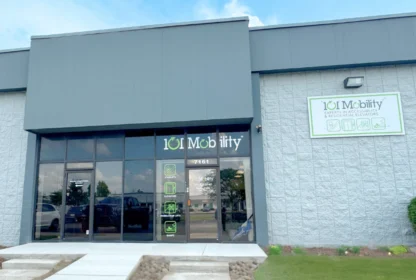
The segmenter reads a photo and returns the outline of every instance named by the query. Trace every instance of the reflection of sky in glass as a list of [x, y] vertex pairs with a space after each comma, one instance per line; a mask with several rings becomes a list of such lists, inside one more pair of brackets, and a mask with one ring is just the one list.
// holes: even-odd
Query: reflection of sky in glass
[[65, 156], [65, 140], [61, 139], [54, 139], [44, 138], [44, 136], [41, 140], [40, 160], [64, 160]]
[[68, 160], [92, 160], [93, 156], [94, 148], [94, 143], [93, 139], [70, 139], [72, 140], [68, 140], [68, 150], [67, 154]]
[[50, 194], [56, 191], [60, 191], [62, 190], [64, 174], [64, 164], [40, 164], [39, 168], [38, 187], [38, 203], [42, 203], [44, 197], [45, 199], [43, 202], [47, 202], [50, 198]]
[[122, 159], [123, 155], [123, 138], [119, 137], [110, 137], [106, 138], [98, 138], [97, 141], [97, 159], [99, 160], [118, 159]]
[[140, 192], [147, 192], [154, 193], [154, 160], [144, 161], [127, 161], [125, 164], [125, 178], [124, 182], [125, 186], [125, 193], [137, 193], [140, 189]]
[[125, 142], [125, 155], [126, 159], [152, 158], [154, 158], [154, 137], [152, 136], [147, 136], [145, 137], [126, 137]]
[[228, 168], [235, 169], [240, 169], [244, 170], [244, 167], [243, 162], [241, 159], [237, 158], [222, 158], [220, 162], [220, 165], [221, 169], [230, 169]]
[[106, 183], [110, 191], [111, 195], [120, 195], [122, 191], [122, 162], [119, 161], [115, 162], [100, 162], [96, 163], [96, 175], [95, 184], [97, 185], [100, 180]]
[[210, 197], [206, 194], [212, 193], [210, 192], [215, 192], [215, 187], [209, 187], [210, 183], [209, 180], [213, 178], [213, 174], [212, 173], [217, 171], [214, 169], [193, 169], [189, 170], [189, 176], [190, 192], [192, 196], [203, 196]]

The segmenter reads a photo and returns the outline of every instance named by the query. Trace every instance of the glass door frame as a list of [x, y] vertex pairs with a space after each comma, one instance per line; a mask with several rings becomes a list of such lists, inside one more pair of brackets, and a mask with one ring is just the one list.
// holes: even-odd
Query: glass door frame
[[[218, 243], [222, 242], [222, 225], [221, 204], [221, 199], [220, 176], [220, 171], [219, 164], [215, 165], [210, 165], [194, 167], [186, 167], [186, 177], [185, 181], [186, 185], [186, 197], [185, 216], [186, 226], [185, 224], [186, 230], [186, 243]], [[217, 239], [211, 239], [205, 238], [199, 239], [191, 239], [190, 235], [191, 233], [191, 229], [190, 212], [189, 210], [192, 205], [192, 201], [190, 201], [190, 189], [189, 170], [204, 170], [206, 169], [216, 170], [216, 174], [217, 178], [216, 183], [216, 197], [217, 207], [216, 211], [217, 219], [216, 218], [217, 224]]]
[[[94, 206], [95, 188], [95, 175], [94, 168], [90, 169], [71, 169], [69, 170], [65, 169], [65, 174], [64, 185], [62, 189], [62, 206], [60, 211], [61, 215], [60, 227], [60, 236], [61, 236], [60, 240], [67, 242], [93, 242], [93, 236], [94, 210], [95, 204]], [[89, 231], [88, 238], [82, 241], [78, 241], [66, 240], [65, 237], [66, 205], [68, 181], [69, 175], [71, 173], [91, 173], [91, 183], [89, 203]]]

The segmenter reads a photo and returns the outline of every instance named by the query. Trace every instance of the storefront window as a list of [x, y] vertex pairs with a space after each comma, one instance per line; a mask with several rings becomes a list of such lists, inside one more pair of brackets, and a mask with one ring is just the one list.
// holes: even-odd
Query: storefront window
[[84, 135], [72, 135], [42, 138], [40, 145], [39, 169], [34, 240], [119, 241], [204, 242], [254, 242], [251, 170], [250, 165], [250, 134], [247, 126], [230, 126], [228, 127], [195, 127], [187, 129], [145, 130], [113, 134], [99, 134], [88, 137]]
[[43, 161], [63, 161], [65, 158], [65, 143], [66, 143], [65, 139], [59, 138], [50, 138], [42, 137], [41, 141], [40, 156], [40, 160]]
[[220, 157], [241, 156], [250, 156], [250, 137], [248, 131], [243, 131], [239, 132], [219, 132], [220, 150]]
[[97, 139], [96, 156], [96, 160], [100, 161], [105, 160], [121, 160], [123, 157], [123, 140], [124, 140], [122, 136], [108, 136], [104, 137], [98, 137]]
[[120, 240], [121, 228], [122, 193], [122, 162], [98, 162], [96, 165], [95, 181], [96, 189], [95, 187], [94, 226], [94, 239], [97, 240], [107, 241], [114, 240]]
[[154, 198], [154, 188], [155, 184], [154, 175], [154, 160], [137, 160], [133, 161], [125, 161], [124, 194], [124, 225], [123, 240], [140, 241], [153, 241], [153, 220]]
[[184, 159], [180, 160], [157, 160], [157, 167], [156, 192], [156, 236], [158, 241], [175, 242], [183, 242], [187, 240], [186, 231], [185, 215], [186, 203], [185, 170]]
[[224, 158], [220, 160], [220, 174], [221, 196], [221, 201], [222, 231], [223, 241], [234, 242], [250, 242], [254, 240], [253, 217], [252, 193], [251, 170], [249, 156], [244, 158]]
[[157, 159], [173, 159], [184, 158], [185, 154], [185, 149], [186, 143], [183, 132], [179, 134], [174, 133], [170, 134], [166, 134], [160, 135], [156, 137], [156, 155]]
[[61, 209], [62, 201], [62, 193], [64, 174], [64, 164], [39, 164], [38, 186], [37, 199], [35, 213], [35, 232], [34, 236], [36, 240], [58, 240], [60, 236]]
[[153, 159], [154, 157], [154, 151], [155, 147], [154, 136], [145, 136], [141, 137], [126, 137], [125, 140], [125, 158], [128, 159]]
[[187, 158], [199, 158], [203, 157], [208, 158], [213, 158], [217, 157], [216, 132], [212, 133], [195, 133], [197, 134], [189, 133], [187, 136]]
[[89, 161], [93, 160], [94, 154], [94, 139], [90, 138], [79, 138], [77, 139], [69, 139], [68, 141], [67, 154], [67, 160], [70, 161]]

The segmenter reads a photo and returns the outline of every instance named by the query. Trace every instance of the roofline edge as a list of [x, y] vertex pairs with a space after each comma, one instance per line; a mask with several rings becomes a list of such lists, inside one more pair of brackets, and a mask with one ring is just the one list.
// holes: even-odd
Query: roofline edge
[[241, 16], [243, 17], [222, 18], [218, 19], [214, 19], [195, 21], [182, 22], [174, 23], [160, 24], [131, 27], [115, 28], [98, 30], [88, 31], [74, 32], [57, 34], [47, 35], [35, 35], [31, 36], [31, 40], [55, 38], [60, 37], [75, 36], [92, 35], [109, 33], [120, 32], [133, 31], [140, 30], [155, 29], [171, 27], [176, 27], [198, 25], [210, 24], [231, 22], [244, 21], [249, 21], [248, 16]]
[[339, 24], [348, 23], [360, 22], [380, 20], [386, 19], [403, 18], [412, 17], [416, 17], [416, 11], [411, 13], [407, 13], [391, 14], [372, 16], [364, 17], [360, 17], [340, 19], [321, 21], [316, 21], [300, 23], [281, 24], [265, 26], [251, 27], [250, 26], [249, 31], [256, 31], [273, 29], [288, 28], [303, 27], [323, 25]]
[[31, 49], [28, 47], [26, 48], [20, 48], [8, 49], [0, 50], [0, 54], [5, 53], [20, 52], [24, 51], [28, 51]]

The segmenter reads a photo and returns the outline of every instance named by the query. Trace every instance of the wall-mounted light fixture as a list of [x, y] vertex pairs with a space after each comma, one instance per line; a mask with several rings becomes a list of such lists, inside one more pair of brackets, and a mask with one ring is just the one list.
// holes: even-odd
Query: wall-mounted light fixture
[[262, 126], [261, 125], [257, 125], [256, 128], [258, 133], [261, 133], [262, 131]]
[[364, 81], [364, 77], [363, 76], [359, 76], [357, 77], [349, 77], [344, 80], [344, 88], [358, 88], [362, 86]]

